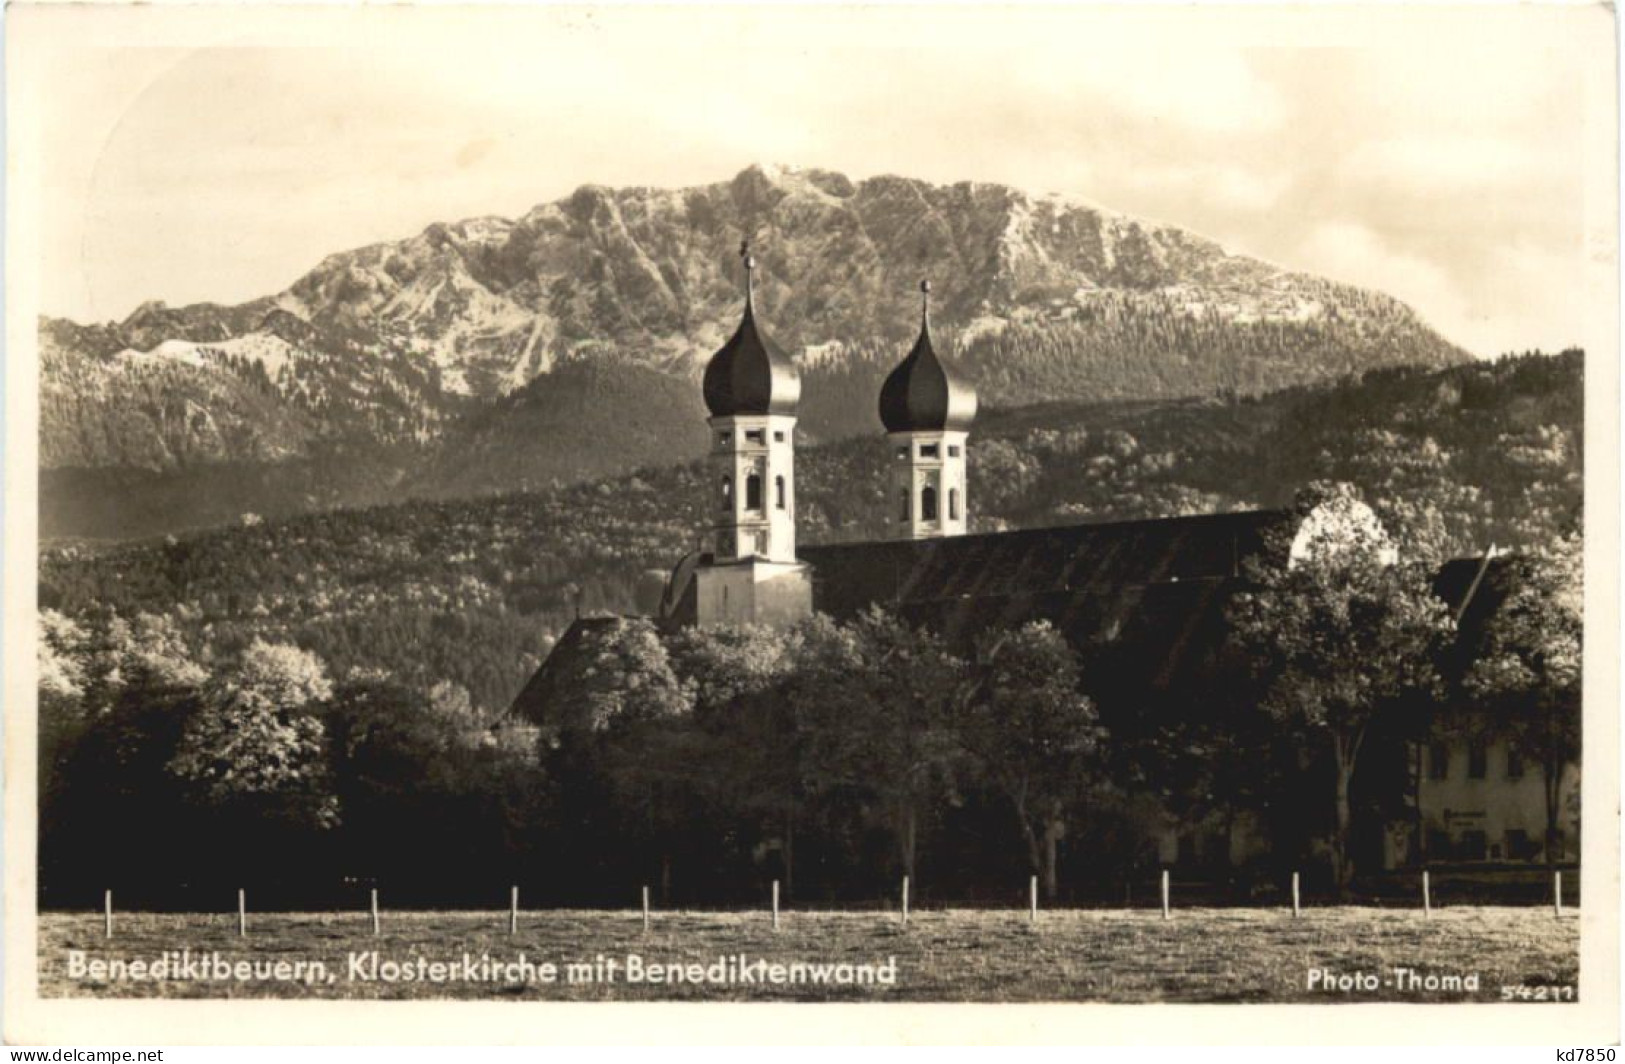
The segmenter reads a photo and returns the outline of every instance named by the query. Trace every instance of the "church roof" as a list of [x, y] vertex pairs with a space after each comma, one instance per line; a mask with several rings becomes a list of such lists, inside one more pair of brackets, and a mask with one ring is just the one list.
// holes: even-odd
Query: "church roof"
[[957, 652], [969, 652], [980, 633], [1048, 619], [1076, 646], [1117, 645], [1114, 668], [1153, 687], [1165, 687], [1207, 660], [1223, 640], [1223, 605], [1242, 580], [1242, 562], [1265, 551], [1267, 533], [1294, 520], [1287, 511], [1255, 511], [1154, 520], [1083, 525], [916, 540], [806, 547], [797, 553], [813, 566], [814, 608], [843, 620], [879, 604], [910, 623], [937, 631]]
[[769, 338], [756, 322], [751, 274], [754, 266], [747, 249], [743, 249], [747, 273], [745, 310], [740, 324], [730, 339], [712, 357], [703, 375], [703, 398], [711, 414], [718, 417], [740, 415], [792, 415], [796, 412], [801, 388], [798, 372], [791, 358]]
[[919, 335], [909, 354], [888, 376], [882, 386], [879, 398], [879, 416], [888, 432], [938, 431], [968, 431], [977, 413], [977, 396], [973, 387], [950, 371], [935, 351], [930, 332], [928, 299], [929, 282], [922, 282], [922, 317]]
[[[956, 654], [972, 653], [979, 634], [1048, 620], [1094, 664], [1085, 672], [1093, 694], [1128, 693], [1108, 702], [1134, 707], [1134, 713], [1187, 712], [1193, 704], [1211, 707], [1245, 693], [1245, 685], [1226, 682], [1242, 675], [1246, 663], [1235, 661], [1224, 610], [1234, 594], [1246, 585], [1243, 564], [1284, 540], [1298, 517], [1288, 510], [1265, 510], [1164, 519], [1079, 525], [927, 539], [802, 546], [797, 555], [812, 567], [814, 609], [844, 621], [877, 604], [912, 625], [936, 631]], [[1434, 590], [1462, 619], [1458, 642], [1462, 653], [1505, 596], [1512, 574], [1505, 558], [1449, 560], [1435, 572]], [[514, 704], [514, 712], [542, 724], [557, 710], [557, 688], [612, 618], [586, 618], [573, 623]], [[666, 625], [692, 624], [693, 582], [684, 578]]]
[[929, 603], [986, 602], [1018, 596], [1078, 592], [1097, 596], [1114, 587], [1239, 577], [1242, 560], [1263, 552], [1268, 528], [1289, 526], [1294, 516], [1286, 511], [1266, 510], [1161, 519], [1066, 526], [926, 539], [801, 547], [799, 557], [815, 566], [815, 600], [819, 609], [839, 617], [853, 615], [871, 603], [918, 606]]
[[569, 702], [569, 677], [580, 669], [598, 635], [611, 629], [620, 619], [613, 616], [595, 616], [575, 619], [555, 643], [542, 663], [513, 702], [510, 711], [513, 716], [543, 726], [558, 727], [562, 722], [558, 715]]

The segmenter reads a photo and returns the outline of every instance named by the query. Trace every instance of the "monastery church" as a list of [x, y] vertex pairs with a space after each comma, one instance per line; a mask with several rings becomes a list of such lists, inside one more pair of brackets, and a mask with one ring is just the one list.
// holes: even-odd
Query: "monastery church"
[[[741, 323], [703, 371], [703, 398], [708, 409], [710, 524], [698, 549], [649, 590], [639, 608], [662, 626], [757, 624], [786, 627], [817, 611], [845, 621], [877, 603], [911, 625], [931, 630], [957, 651], [967, 650], [981, 631], [1048, 619], [1082, 655], [1088, 670], [1108, 670], [1110, 684], [1154, 720], [1197, 712], [1226, 696], [1213, 681], [1225, 641], [1224, 606], [1243, 583], [1243, 563], [1284, 542], [1299, 550], [1325, 514], [1270, 510], [971, 534], [972, 496], [966, 465], [977, 408], [976, 390], [938, 353], [932, 339], [928, 282], [922, 282], [919, 333], [911, 349], [885, 380], [876, 401], [888, 456], [890, 536], [881, 541], [817, 546], [796, 543], [795, 434], [801, 384], [794, 360], [772, 341], [757, 317], [754, 294], [755, 264], [746, 247], [741, 249], [746, 276]], [[1532, 861], [1540, 854], [1545, 822], [1541, 774], [1505, 746], [1431, 745], [1416, 788], [1429, 859], [1468, 862]], [[1467, 627], [1482, 623], [1505, 594], [1491, 558], [1447, 562], [1434, 587]], [[1169, 831], [1159, 844], [1165, 864], [1234, 865], [1261, 855], [1264, 831]], [[613, 617], [575, 620], [515, 702], [514, 712], [540, 722], [548, 718], [564, 662]], [[1398, 867], [1415, 858], [1415, 844], [1386, 830], [1359, 843], [1365, 867]], [[1565, 860], [1578, 856], [1578, 825], [1565, 823]], [[1564, 780], [1565, 793], [1578, 789], [1577, 767]]]

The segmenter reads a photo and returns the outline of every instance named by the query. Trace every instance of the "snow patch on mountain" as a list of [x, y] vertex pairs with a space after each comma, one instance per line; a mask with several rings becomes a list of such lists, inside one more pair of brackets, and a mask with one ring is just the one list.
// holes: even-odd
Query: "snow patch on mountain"
[[234, 356], [260, 363], [271, 380], [275, 381], [283, 367], [294, 361], [298, 355], [297, 349], [278, 336], [257, 332], [226, 340], [204, 343], [180, 340], [166, 340], [147, 352], [127, 348], [114, 355], [114, 366], [128, 368], [159, 363], [178, 363], [202, 369], [215, 366], [228, 357]]

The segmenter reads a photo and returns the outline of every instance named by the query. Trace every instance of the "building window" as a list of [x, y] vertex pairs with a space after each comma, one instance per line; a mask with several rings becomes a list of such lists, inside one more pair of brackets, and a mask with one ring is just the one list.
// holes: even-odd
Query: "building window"
[[720, 447], [727, 447], [731, 445], [732, 439], [732, 433], [723, 431], [718, 433], [717, 441]]
[[940, 454], [939, 444], [920, 444], [919, 452], [921, 458], [938, 458]]
[[763, 506], [762, 478], [760, 474], [753, 472], [747, 476], [745, 505], [747, 510], [756, 511], [762, 510]]
[[1429, 745], [1429, 755], [1428, 776], [1429, 780], [1444, 780], [1448, 778], [1450, 754], [1449, 746], [1444, 743], [1436, 742]]
[[928, 485], [921, 490], [921, 520], [927, 522], [935, 522], [938, 518], [937, 490], [933, 487]]
[[1522, 779], [1524, 775], [1524, 762], [1521, 752], [1509, 744], [1506, 756], [1506, 773], [1508, 779], [1517, 780]]
[[1452, 849], [1451, 838], [1446, 831], [1436, 828], [1429, 828], [1426, 832], [1426, 840], [1425, 845], [1426, 853], [1430, 858], [1446, 859], [1450, 857]]
[[906, 446], [901, 446], [896, 448], [895, 453], [895, 457], [900, 460], [908, 459], [909, 451]]
[[959, 507], [958, 492], [957, 488], [950, 488], [948, 495], [948, 517], [950, 521], [955, 521], [959, 520]]
[[948, 453], [950, 457], [960, 457], [961, 453], [961, 449], [959, 445], [948, 445]]
[[720, 504], [723, 509], [728, 509], [731, 505], [731, 478], [725, 475], [721, 479]]
[[765, 430], [761, 429], [750, 429], [745, 432], [745, 438], [748, 443], [761, 444], [765, 444]]
[[774, 433], [774, 438], [775, 442], [785, 442], [785, 432], [776, 430]]
[[899, 493], [900, 509], [899, 520], [905, 523], [911, 521], [911, 500], [909, 488], [902, 488]]
[[782, 476], [775, 477], [775, 504], [777, 509], [783, 510], [787, 509], [787, 494], [785, 478]]
[[1466, 860], [1485, 860], [1487, 855], [1487, 837], [1485, 832], [1481, 830], [1468, 830], [1461, 833], [1459, 856]]
[[1468, 760], [1468, 778], [1477, 780], [1484, 779], [1487, 773], [1487, 748], [1481, 740], [1476, 740], [1469, 745]]
[[1505, 833], [1505, 852], [1508, 860], [1525, 861], [1531, 860], [1539, 850], [1538, 846], [1532, 845], [1527, 832], [1520, 829], [1508, 829]]

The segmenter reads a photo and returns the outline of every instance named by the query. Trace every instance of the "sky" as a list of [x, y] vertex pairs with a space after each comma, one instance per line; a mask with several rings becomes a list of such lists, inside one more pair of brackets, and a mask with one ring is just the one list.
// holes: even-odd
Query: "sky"
[[515, 216], [587, 183], [673, 187], [726, 180], [753, 162], [827, 168], [858, 178], [890, 172], [937, 182], [990, 181], [1079, 196], [1116, 210], [1193, 229], [1240, 253], [1396, 295], [1446, 336], [1479, 355], [1580, 343], [1589, 263], [1613, 253], [1612, 185], [1595, 179], [1614, 134], [1612, 25], [1600, 7], [1249, 9], [916, 6], [290, 10], [223, 20], [203, 9], [60, 10], [11, 22], [13, 46], [29, 47], [39, 170], [42, 312], [88, 322], [122, 318], [144, 300], [237, 302], [280, 291], [332, 251], [412, 235], [430, 223], [488, 214]]

